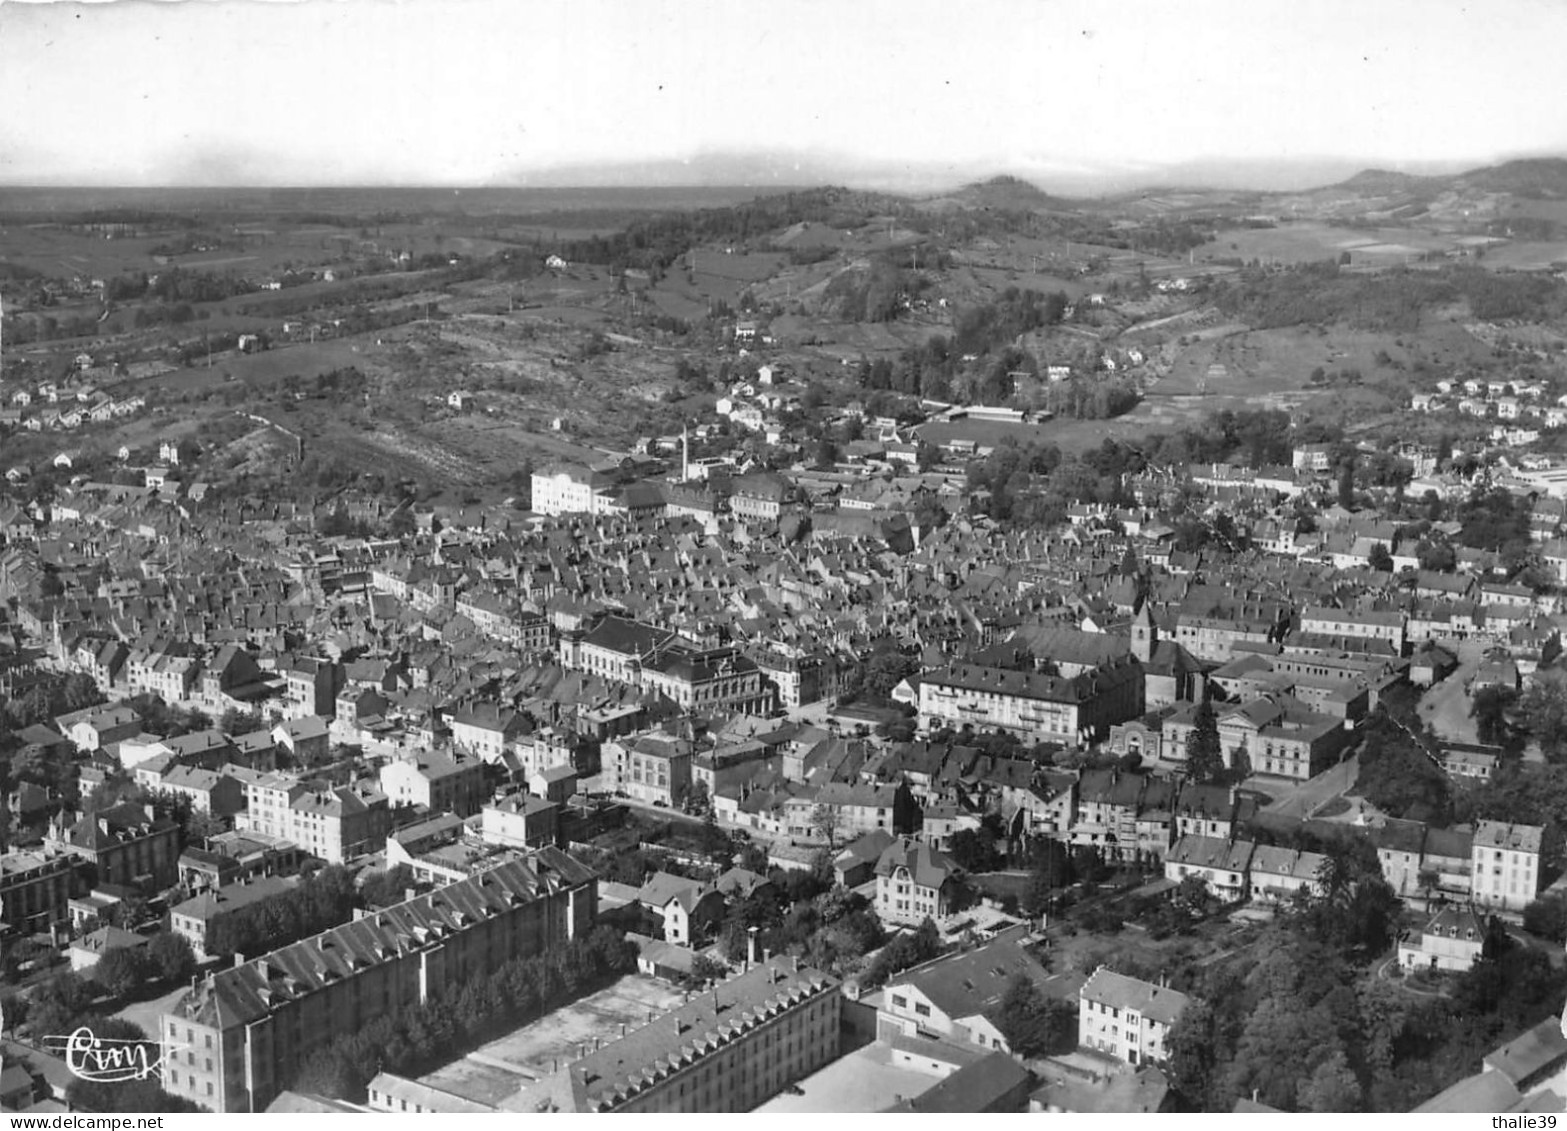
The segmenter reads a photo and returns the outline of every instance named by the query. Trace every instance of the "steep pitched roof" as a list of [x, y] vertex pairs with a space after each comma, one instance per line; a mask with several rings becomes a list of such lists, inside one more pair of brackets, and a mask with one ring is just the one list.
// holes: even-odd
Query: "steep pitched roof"
[[1080, 993], [1081, 1001], [1101, 1003], [1118, 1009], [1135, 1011], [1152, 1020], [1166, 1024], [1173, 1024], [1192, 1001], [1186, 994], [1118, 973], [1101, 966], [1085, 983]]
[[927, 888], [938, 889], [958, 875], [962, 870], [945, 854], [922, 842], [901, 838], [883, 851], [875, 869], [877, 875], [892, 876], [899, 867], [907, 868], [917, 885]]

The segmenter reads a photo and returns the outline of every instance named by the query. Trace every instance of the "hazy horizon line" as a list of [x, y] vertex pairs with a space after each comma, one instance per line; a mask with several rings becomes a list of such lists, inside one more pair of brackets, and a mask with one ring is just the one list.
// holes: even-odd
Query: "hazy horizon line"
[[[160, 181], [99, 182], [31, 177], [12, 180], [0, 173], [0, 190], [159, 191], [314, 191], [325, 190], [494, 191], [618, 189], [668, 190], [733, 188], [786, 190], [829, 186], [894, 195], [938, 195], [1010, 176], [1047, 194], [1064, 197], [1118, 195], [1153, 188], [1268, 193], [1292, 193], [1332, 187], [1363, 172], [1378, 171], [1428, 177], [1456, 176], [1521, 160], [1567, 160], [1567, 154], [1556, 151], [1523, 152], [1486, 158], [1410, 161], [1321, 156], [1278, 158], [1200, 158], [1165, 164], [1090, 165], [1064, 161], [964, 162], [969, 167], [960, 173], [946, 161], [888, 162], [760, 150], [712, 153], [637, 161], [578, 163], [544, 167], [472, 181], [390, 179], [273, 181], [261, 179], [187, 177]], [[688, 180], [677, 179], [683, 171], [694, 175]]]

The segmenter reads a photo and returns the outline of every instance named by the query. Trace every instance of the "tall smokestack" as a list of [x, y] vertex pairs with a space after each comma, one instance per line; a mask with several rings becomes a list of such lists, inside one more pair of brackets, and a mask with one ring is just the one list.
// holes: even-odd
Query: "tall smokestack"
[[748, 933], [747, 969], [758, 964], [758, 927], [751, 926]]

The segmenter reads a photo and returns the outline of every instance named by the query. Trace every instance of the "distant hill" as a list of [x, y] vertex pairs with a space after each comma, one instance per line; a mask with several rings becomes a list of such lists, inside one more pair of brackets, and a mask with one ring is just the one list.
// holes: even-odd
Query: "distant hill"
[[1462, 173], [1452, 179], [1454, 186], [1489, 192], [1507, 193], [1528, 197], [1567, 197], [1567, 159], [1553, 157], [1515, 160]]
[[1350, 191], [1370, 196], [1449, 191], [1500, 193], [1529, 197], [1567, 197], [1567, 158], [1532, 158], [1515, 160], [1492, 166], [1484, 166], [1448, 175], [1418, 175], [1380, 169], [1366, 169], [1344, 181], [1328, 187], [1337, 191]]
[[1365, 169], [1344, 181], [1329, 187], [1340, 190], [1346, 190], [1369, 194], [1387, 194], [1411, 191], [1422, 188], [1429, 187], [1434, 178], [1394, 171], [1378, 169]]
[[1076, 207], [1073, 202], [1050, 194], [1031, 182], [1011, 175], [998, 175], [982, 182], [972, 183], [922, 202], [927, 206], [942, 208], [961, 208], [1018, 213], [1048, 211], [1066, 211]]

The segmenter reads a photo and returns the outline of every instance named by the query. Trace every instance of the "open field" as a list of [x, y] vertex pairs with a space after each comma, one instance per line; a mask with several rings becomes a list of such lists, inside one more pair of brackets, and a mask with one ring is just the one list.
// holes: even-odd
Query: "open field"
[[1154, 939], [1146, 932], [1132, 928], [1124, 929], [1113, 937], [1059, 926], [1065, 919], [1055, 917], [1050, 924], [1048, 952], [1051, 971], [1058, 975], [1072, 970], [1087, 977], [1100, 963], [1121, 957], [1143, 966], [1158, 969], [1183, 956], [1200, 956], [1199, 961], [1206, 965], [1247, 944], [1255, 936], [1251, 927], [1235, 925], [1226, 919], [1209, 920], [1197, 926], [1193, 935], [1172, 935], [1163, 939]]
[[749, 284], [770, 278], [787, 264], [787, 257], [779, 253], [767, 252], [748, 253], [715, 249], [694, 250], [686, 256], [689, 269], [695, 273], [699, 284], [706, 278]]
[[982, 446], [997, 446], [1009, 438], [1014, 439], [1021, 445], [1042, 442], [1053, 430], [1048, 421], [1040, 423], [1015, 423], [1006, 421], [964, 419], [947, 422], [935, 422], [922, 425], [915, 430], [921, 438], [938, 446], [956, 440], [970, 440]]
[[786, 321], [785, 341], [794, 340], [790, 328], [797, 324], [802, 328], [796, 332], [815, 337], [817, 345], [813, 348], [823, 356], [856, 360], [863, 354], [873, 359], [882, 355], [896, 355], [911, 345], [921, 343], [934, 334], [948, 332], [945, 324], [904, 321], [888, 323], [822, 323], [802, 318], [798, 324]]
[[270, 350], [247, 354], [231, 351], [213, 356], [212, 366], [201, 364], [125, 385], [138, 390], [155, 389], [175, 393], [192, 393], [222, 388], [232, 380], [255, 390], [266, 389], [293, 375], [306, 379], [341, 368], [366, 365], [374, 348], [357, 339], [279, 344]]
[[421, 432], [433, 440], [470, 455], [475, 462], [499, 473], [508, 473], [530, 457], [540, 467], [554, 460], [588, 463], [607, 459], [605, 452], [592, 446], [575, 442], [567, 435], [532, 431], [512, 424], [498, 423], [485, 417], [467, 415], [452, 417], [434, 422], [422, 428]]
[[[131, 271], [156, 272], [178, 266], [182, 269], [249, 275], [275, 273], [290, 265], [301, 268], [344, 262], [346, 246], [361, 243], [353, 231], [336, 230], [329, 237], [321, 229], [293, 230], [281, 225], [254, 234], [236, 233], [225, 224], [215, 223], [192, 230], [209, 234], [214, 243], [208, 251], [175, 256], [163, 264], [154, 258], [154, 248], [178, 244], [186, 236], [175, 226], [137, 236], [108, 239], [99, 233], [53, 227], [7, 225], [0, 229], [0, 246], [5, 247], [5, 260], [52, 275], [79, 274], [103, 279]], [[434, 250], [433, 234], [426, 234], [427, 250]]]
[[637, 974], [623, 976], [614, 984], [490, 1042], [474, 1052], [422, 1077], [422, 1082], [482, 1102], [494, 1104], [552, 1071], [556, 1063], [574, 1059], [585, 1045], [596, 1039], [613, 1040], [621, 1036], [622, 1026], [637, 1027], [680, 1003], [683, 994], [661, 981]]
[[1336, 328], [1325, 335], [1303, 328], [1252, 330], [1241, 327], [1235, 332], [1198, 343], [1185, 350], [1155, 388], [1160, 396], [1200, 394], [1262, 398], [1316, 393], [1308, 379], [1315, 368], [1327, 370], [1359, 369], [1367, 381], [1377, 377], [1377, 354], [1384, 351], [1392, 362], [1408, 363], [1414, 354], [1392, 336]]
[[106, 239], [101, 235], [34, 225], [8, 224], [0, 227], [0, 244], [5, 250], [4, 258], [6, 262], [54, 276], [71, 276], [108, 277], [130, 270], [149, 270], [154, 268], [150, 249], [176, 237], [174, 230], [133, 238]]
[[1483, 262], [1490, 269], [1507, 268], [1519, 270], [1560, 270], [1567, 261], [1567, 240], [1548, 241], [1511, 241], [1488, 247], [1485, 252]]
[[1273, 228], [1232, 228], [1218, 230], [1215, 240], [1196, 249], [1194, 258], [1199, 262], [1220, 258], [1274, 260], [1288, 263], [1337, 259], [1344, 251], [1350, 251], [1352, 263], [1369, 263], [1380, 266], [1393, 266], [1418, 253], [1431, 250], [1444, 251], [1456, 246], [1454, 236], [1424, 229], [1399, 227], [1371, 229], [1341, 227], [1312, 221], [1282, 223]]
[[972, 301], [984, 294], [998, 292], [1010, 287], [1044, 293], [1062, 292], [1074, 300], [1083, 296], [1090, 288], [1082, 282], [1031, 270], [1028, 256], [1015, 255], [1011, 258], [1023, 260], [1017, 267], [969, 266], [954, 268], [949, 274], [949, 281], [944, 290], [965, 301]]

